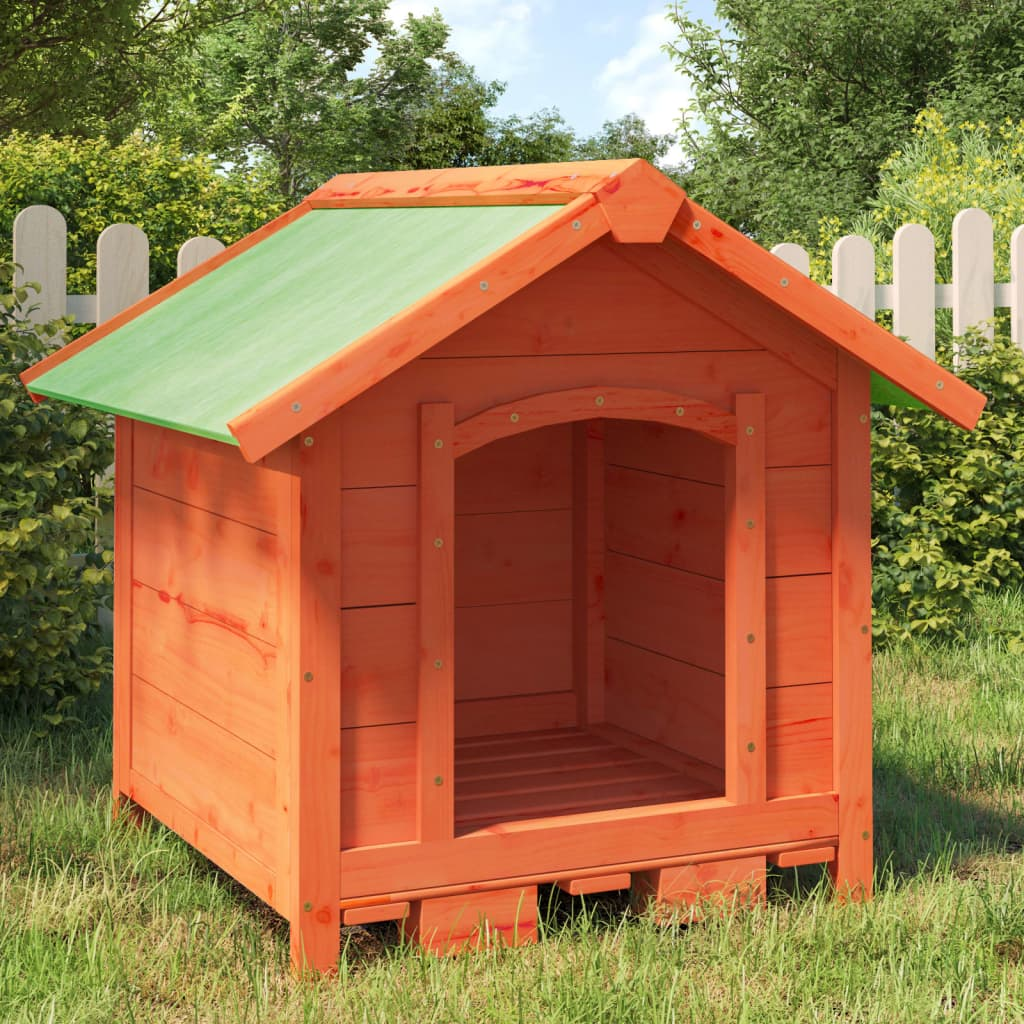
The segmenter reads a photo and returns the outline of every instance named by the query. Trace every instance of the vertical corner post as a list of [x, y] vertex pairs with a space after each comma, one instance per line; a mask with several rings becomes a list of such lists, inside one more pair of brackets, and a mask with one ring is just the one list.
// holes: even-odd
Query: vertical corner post
[[726, 486], [725, 585], [725, 764], [726, 798], [736, 803], [757, 803], [766, 800], [766, 599], [765, 402], [763, 394], [736, 394], [735, 401], [737, 440], [733, 459], [727, 459]]
[[572, 589], [573, 673], [577, 702], [577, 719], [580, 724], [600, 722], [605, 720], [605, 622], [604, 587], [606, 552], [605, 503], [605, 423], [596, 419], [573, 424], [572, 458], [573, 462], [572, 562], [573, 582]]
[[133, 586], [133, 552], [134, 548], [133, 505], [134, 422], [120, 415], [115, 421], [114, 527], [115, 545], [114, 578], [114, 670], [113, 693], [113, 775], [112, 786], [115, 817], [131, 795], [132, 708]]
[[449, 839], [454, 836], [454, 628], [454, 534], [454, 406], [450, 403], [429, 403], [420, 405], [418, 504], [418, 622], [419, 644], [417, 747], [417, 834], [420, 842]]
[[290, 740], [288, 747], [290, 850], [286, 903], [289, 909], [291, 960], [295, 973], [332, 973], [336, 968], [340, 944], [339, 870], [341, 798], [340, 623], [341, 589], [341, 466], [339, 420], [333, 415], [321, 421], [288, 444], [291, 449], [290, 552], [290, 655], [287, 659], [289, 678], [281, 682], [290, 697]]
[[840, 899], [861, 900], [871, 896], [873, 872], [872, 764], [871, 569], [870, 372], [864, 365], [841, 353], [838, 365], [838, 387], [833, 396], [832, 433], [832, 531], [833, 779], [838, 798], [839, 843], [836, 857], [828, 867]]

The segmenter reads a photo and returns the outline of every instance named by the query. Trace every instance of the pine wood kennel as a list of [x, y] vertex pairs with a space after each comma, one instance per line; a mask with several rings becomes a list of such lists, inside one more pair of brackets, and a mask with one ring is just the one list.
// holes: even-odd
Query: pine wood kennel
[[872, 370], [966, 428], [977, 420], [983, 397], [709, 214], [646, 163], [624, 162], [336, 177], [297, 208], [25, 373], [31, 392], [113, 411], [117, 417], [115, 792], [154, 814], [290, 920], [294, 961], [328, 971], [337, 960], [339, 923], [395, 919], [436, 949], [464, 944], [486, 923], [514, 942], [533, 936], [537, 883], [556, 882], [575, 893], [632, 885], [637, 900], [687, 901], [718, 886], [760, 885], [766, 865], [827, 861], [842, 895], [867, 896], [871, 883], [869, 406]]

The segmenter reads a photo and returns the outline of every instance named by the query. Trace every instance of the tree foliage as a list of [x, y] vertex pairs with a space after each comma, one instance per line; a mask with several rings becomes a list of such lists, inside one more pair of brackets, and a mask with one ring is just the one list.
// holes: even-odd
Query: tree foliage
[[113, 451], [108, 417], [85, 409], [66, 410], [53, 403], [34, 404], [16, 375], [53, 348], [65, 322], [33, 326], [24, 313], [31, 296], [31, 288], [13, 288], [14, 265], [0, 262], [0, 706], [28, 705], [54, 725], [70, 715], [77, 696], [97, 689], [110, 670], [110, 650], [104, 646], [97, 617], [99, 606], [108, 600], [111, 586], [110, 552], [95, 550], [94, 524], [104, 507], [95, 494], [93, 482], [111, 463]]
[[909, 138], [918, 111], [936, 105], [955, 121], [984, 119], [996, 124], [1024, 109], [1024, 0], [919, 0], [842, 2], [835, 0], [718, 0], [716, 9], [725, 26], [720, 30], [688, 16], [682, 2], [669, 13], [680, 34], [672, 50], [680, 71], [694, 81], [695, 101], [685, 115], [685, 149], [692, 164], [687, 183], [696, 198], [767, 245], [788, 238], [806, 242], [816, 237], [819, 217], [833, 215], [845, 223], [861, 210], [878, 181], [878, 169], [890, 152]]

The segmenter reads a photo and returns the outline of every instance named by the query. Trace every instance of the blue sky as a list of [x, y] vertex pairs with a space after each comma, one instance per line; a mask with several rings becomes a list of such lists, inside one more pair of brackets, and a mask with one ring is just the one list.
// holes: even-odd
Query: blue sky
[[[581, 136], [595, 132], [604, 121], [636, 111], [658, 132], [673, 133], [679, 110], [687, 100], [687, 83], [660, 48], [676, 36], [665, 15], [665, 0], [592, 0], [579, 4], [556, 0], [392, 0], [391, 16], [400, 21], [407, 13], [425, 14], [437, 7], [452, 29], [451, 46], [474, 66], [481, 77], [508, 82], [499, 112], [525, 114], [542, 107], [557, 107]], [[687, 9], [698, 17], [713, 21], [714, 0], [688, 0]]]

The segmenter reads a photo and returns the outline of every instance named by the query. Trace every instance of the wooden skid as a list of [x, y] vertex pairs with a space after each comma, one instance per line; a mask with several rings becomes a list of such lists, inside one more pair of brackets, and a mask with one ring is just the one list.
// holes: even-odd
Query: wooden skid
[[460, 952], [470, 949], [490, 948], [497, 945], [520, 946], [537, 941], [537, 886], [419, 900], [411, 905], [409, 914], [402, 921], [403, 934], [428, 951], [440, 955]]
[[635, 910], [642, 912], [652, 908], [660, 921], [698, 921], [710, 912], [728, 912], [735, 907], [748, 906], [764, 901], [766, 864], [764, 855], [731, 860], [713, 861], [637, 873], [633, 877], [631, 901]]

